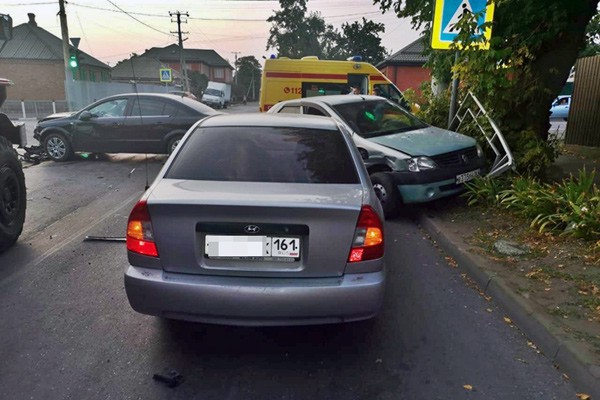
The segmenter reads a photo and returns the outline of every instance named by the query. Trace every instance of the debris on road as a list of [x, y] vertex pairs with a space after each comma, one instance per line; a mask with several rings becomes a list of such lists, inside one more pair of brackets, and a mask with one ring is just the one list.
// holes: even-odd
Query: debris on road
[[123, 237], [116, 237], [100, 236], [96, 236], [90, 235], [85, 237], [83, 241], [98, 241], [119, 242], [125, 242], [127, 238]]
[[159, 374], [154, 374], [153, 377], [154, 380], [165, 383], [169, 388], [173, 388], [178, 386], [184, 382], [185, 378], [179, 373], [175, 370], [166, 368]]

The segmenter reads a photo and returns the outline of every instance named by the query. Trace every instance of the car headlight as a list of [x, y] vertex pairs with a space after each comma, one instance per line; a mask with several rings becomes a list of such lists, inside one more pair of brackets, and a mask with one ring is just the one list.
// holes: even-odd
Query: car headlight
[[476, 146], [477, 150], [477, 154], [478, 158], [484, 158], [485, 156], [482, 148], [478, 142]]
[[418, 172], [424, 170], [432, 169], [437, 168], [436, 164], [433, 160], [428, 157], [415, 157], [407, 160], [408, 170], [412, 172]]

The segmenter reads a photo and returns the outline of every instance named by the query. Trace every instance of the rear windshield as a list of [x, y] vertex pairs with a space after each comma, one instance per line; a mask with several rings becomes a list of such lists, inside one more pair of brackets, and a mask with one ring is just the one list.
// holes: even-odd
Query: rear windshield
[[184, 144], [167, 173], [165, 178], [192, 180], [261, 182], [305, 183], [354, 184], [359, 183], [357, 171], [349, 149], [340, 132], [308, 129], [261, 127], [213, 127], [196, 129]]

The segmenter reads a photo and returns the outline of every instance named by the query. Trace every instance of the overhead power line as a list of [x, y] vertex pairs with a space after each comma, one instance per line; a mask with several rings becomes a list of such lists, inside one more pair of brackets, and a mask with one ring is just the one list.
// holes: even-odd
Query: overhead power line
[[157, 32], [170, 36], [175, 36], [171, 34], [172, 33], [162, 31], [158, 29], [157, 29], [150, 25], [140, 20], [132, 15], [128, 12], [124, 10], [112, 1], [111, 0], [107, 0], [109, 3], [126, 15], [143, 25]]
[[[116, 5], [111, 0], [106, 0], [110, 3], [115, 6], [118, 10], [100, 7], [81, 4], [75, 2], [69, 1], [69, 5], [84, 8], [117, 13], [124, 13], [134, 19], [133, 15], [162, 18], [168, 18], [168, 16], [160, 14], [155, 14], [138, 12], [126, 11]], [[189, 17], [190, 20], [211, 21], [224, 21], [247, 22], [265, 22], [267, 18], [215, 18], [193, 17]], [[380, 15], [381, 11], [374, 11], [376, 12], [358, 13], [326, 16], [322, 16], [323, 19], [338, 18], [359, 16]], [[136, 21], [148, 26], [148, 25], [143, 22], [136, 19]], [[55, 3], [47, 3], [51, 5]]]

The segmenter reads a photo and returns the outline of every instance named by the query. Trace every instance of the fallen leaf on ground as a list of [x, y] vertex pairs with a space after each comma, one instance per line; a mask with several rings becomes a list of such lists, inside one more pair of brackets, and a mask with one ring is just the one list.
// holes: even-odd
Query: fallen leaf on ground
[[445, 257], [446, 262], [453, 268], [457, 268], [458, 265], [456, 261], [451, 257], [447, 256], [448, 257]]
[[591, 400], [591, 397], [589, 395], [581, 393], [576, 394], [577, 397], [582, 400]]
[[506, 323], [511, 324], [512, 324], [512, 320], [510, 318], [506, 317], [503, 318]]
[[470, 391], [473, 390], [473, 386], [471, 385], [470, 385], [466, 384], [468, 385], [463, 385], [463, 388]]
[[487, 308], [486, 311], [490, 313], [494, 311], [493, 310], [489, 308]]

